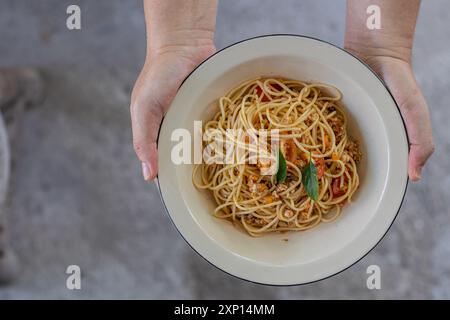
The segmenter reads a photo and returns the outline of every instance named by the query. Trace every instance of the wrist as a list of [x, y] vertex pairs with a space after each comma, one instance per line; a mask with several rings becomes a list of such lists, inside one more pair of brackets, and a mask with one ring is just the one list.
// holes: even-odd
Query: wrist
[[198, 42], [187, 44], [178, 44], [176, 43], [153, 45], [147, 48], [147, 53], [145, 61], [145, 65], [149, 65], [163, 61], [169, 62], [171, 61], [176, 64], [180, 64], [189, 70], [193, 69], [210, 56], [216, 51], [215, 44], [211, 41], [198, 41]]
[[406, 60], [399, 58], [387, 55], [374, 55], [372, 54], [363, 56], [358, 53], [354, 51], [348, 50], [359, 58], [365, 63], [379, 76], [384, 80], [387, 79], [390, 72], [395, 69], [396, 70], [400, 69], [404, 71], [401, 72], [412, 72], [412, 67], [410, 62]]
[[345, 41], [344, 48], [362, 60], [367, 64], [379, 75], [383, 77], [386, 72], [389, 72], [389, 68], [393, 65], [401, 65], [406, 68], [411, 68], [411, 57], [412, 51], [411, 46], [404, 41], [393, 39], [380, 41], [378, 38], [377, 41], [361, 41], [361, 38], [355, 40], [350, 38], [346, 37]]
[[180, 30], [157, 36], [157, 37], [148, 40], [146, 58], [149, 60], [162, 56], [178, 56], [193, 60], [194, 63], [199, 63], [215, 52], [214, 37], [214, 32], [206, 30], [190, 30]]
[[385, 30], [376, 30], [356, 29], [352, 24], [348, 23], [345, 34], [344, 46], [346, 49], [363, 57], [378, 56], [388, 56], [409, 62], [411, 60], [411, 56], [413, 41], [413, 35], [407, 33], [397, 32], [389, 32]]
[[215, 51], [214, 40], [214, 35], [216, 20], [217, 4], [217, 0], [145, 0], [144, 6], [146, 22], [147, 38], [147, 58], [158, 57], [162, 55], [177, 55], [191, 59], [198, 63]]
[[363, 60], [367, 60], [375, 58], [382, 58], [384, 57], [398, 60], [410, 64], [411, 60], [412, 49], [408, 46], [396, 45], [389, 45], [374, 43], [365, 43], [363, 44], [357, 41], [346, 40], [345, 43], [344, 48], [348, 51], [354, 54]]

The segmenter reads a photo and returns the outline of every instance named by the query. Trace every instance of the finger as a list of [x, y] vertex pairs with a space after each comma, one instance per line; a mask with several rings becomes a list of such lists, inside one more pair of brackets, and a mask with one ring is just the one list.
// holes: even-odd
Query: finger
[[387, 73], [386, 80], [400, 108], [401, 113], [405, 123], [410, 144], [410, 148], [408, 164], [408, 175], [412, 181], [420, 181], [422, 169], [428, 159], [434, 150], [434, 146], [429, 112], [427, 103], [419, 87], [409, 66], [403, 66], [403, 69], [393, 72]]
[[431, 142], [426, 144], [412, 144], [410, 148], [409, 161], [409, 176], [412, 181], [418, 181], [421, 179], [421, 175], [422, 169], [428, 159], [434, 151], [434, 144]]
[[163, 117], [175, 95], [177, 90], [187, 71], [182, 69], [182, 65], [178, 65], [176, 60], [165, 61], [161, 60], [157, 62], [154, 61], [152, 67], [149, 63], [145, 65], [134, 87], [132, 95], [131, 114], [133, 138], [133, 143], [135, 151], [142, 164], [142, 172], [145, 180], [153, 180], [156, 176], [158, 171], [157, 146], [157, 139], [160, 126]]
[[160, 107], [149, 99], [144, 103], [138, 100], [131, 105], [131, 115], [133, 139], [133, 145], [137, 156], [142, 164], [142, 172], [145, 180], [152, 180], [156, 177], [158, 169], [157, 143], [157, 139], [159, 128], [162, 118], [162, 111]]
[[434, 146], [431, 126], [427, 103], [417, 86], [416, 89], [412, 91], [416, 94], [411, 94], [400, 107], [403, 116], [405, 120], [408, 135], [410, 143], [410, 147], [408, 169], [409, 178], [413, 181], [420, 181], [422, 169], [428, 159], [434, 151]]

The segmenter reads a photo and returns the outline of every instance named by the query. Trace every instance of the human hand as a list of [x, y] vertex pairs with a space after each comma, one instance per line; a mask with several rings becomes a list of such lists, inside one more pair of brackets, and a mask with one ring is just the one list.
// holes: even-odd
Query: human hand
[[142, 164], [143, 175], [145, 180], [151, 180], [155, 178], [158, 170], [157, 139], [159, 128], [163, 117], [167, 111], [181, 83], [194, 68], [215, 51], [215, 47], [212, 45], [195, 48], [186, 48], [180, 51], [173, 52], [169, 51], [156, 55], [146, 62], [136, 82], [132, 92], [130, 109], [131, 113], [133, 140], [133, 145], [136, 153]]
[[217, 0], [186, 0], [182, 1], [174, 0], [153, 0], [144, 2], [144, 6], [147, 34], [147, 54], [145, 63], [132, 91], [130, 109], [131, 115], [134, 149], [142, 165], [144, 180], [151, 180], [155, 178], [158, 170], [157, 137], [161, 122], [182, 82], [195, 67], [208, 57], [215, 52], [214, 35], [217, 4]]
[[410, 62], [397, 57], [378, 55], [373, 56], [365, 54], [360, 54], [354, 50], [350, 50], [364, 60], [385, 82], [395, 99], [399, 107], [405, 123], [410, 145], [408, 172], [409, 176], [412, 181], [420, 181], [422, 168], [435, 149], [432, 132], [428, 106], [419, 86], [415, 79]]
[[[410, 144], [408, 171], [409, 176], [412, 181], [420, 180], [423, 167], [435, 148], [433, 141], [432, 132], [428, 107], [420, 88], [415, 79], [411, 65], [411, 57], [415, 27], [421, 0], [348, 0], [345, 39], [345, 48], [367, 63], [385, 82], [398, 104], [405, 123]], [[366, 28], [366, 12], [369, 5], [377, 5], [380, 9], [380, 14], [382, 22], [381, 29], [372, 29]]]

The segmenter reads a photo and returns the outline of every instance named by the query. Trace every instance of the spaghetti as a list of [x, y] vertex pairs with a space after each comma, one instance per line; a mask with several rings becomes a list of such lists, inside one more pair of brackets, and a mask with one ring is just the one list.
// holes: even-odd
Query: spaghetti
[[[214, 129], [226, 136], [227, 129], [244, 130], [258, 134], [258, 130], [278, 130], [280, 151], [285, 159], [286, 167], [285, 179], [278, 181], [276, 175], [265, 175], [261, 172], [269, 163], [259, 160], [255, 163], [203, 163], [194, 166], [192, 179], [196, 188], [210, 190], [217, 204], [213, 216], [229, 220], [242, 226], [251, 236], [259, 236], [270, 232], [302, 230], [311, 229], [320, 223], [334, 220], [341, 214], [343, 205], [350, 201], [359, 184], [357, 165], [361, 158], [361, 154], [358, 144], [348, 136], [346, 129], [347, 119], [340, 105], [341, 93], [338, 89], [330, 85], [319, 83], [309, 83], [293, 80], [277, 78], [257, 78], [241, 84], [219, 99], [218, 104], [220, 110], [203, 128]], [[310, 197], [302, 180], [304, 169], [309, 163], [313, 164], [318, 193], [315, 199]]]

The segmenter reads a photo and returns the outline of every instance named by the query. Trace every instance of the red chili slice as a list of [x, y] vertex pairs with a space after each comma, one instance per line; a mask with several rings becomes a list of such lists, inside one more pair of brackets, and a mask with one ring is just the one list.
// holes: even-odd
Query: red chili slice
[[317, 158], [319, 159], [315, 160], [315, 163], [317, 167], [317, 176], [319, 179], [322, 178], [325, 172], [325, 163], [323, 158]]
[[275, 84], [271, 84], [269, 85], [277, 91], [281, 91], [282, 89], [281, 85], [280, 85], [276, 83]]
[[265, 93], [264, 95], [262, 88], [258, 86], [256, 88], [256, 93], [260, 98], [261, 96], [261, 101], [264, 102], [268, 102], [270, 100], [266, 95]]
[[332, 191], [334, 196], [337, 197], [341, 196], [346, 193], [345, 192], [345, 191], [340, 188], [340, 179], [342, 178], [334, 178], [332, 182]]

